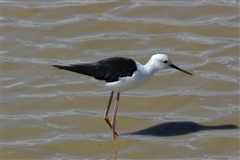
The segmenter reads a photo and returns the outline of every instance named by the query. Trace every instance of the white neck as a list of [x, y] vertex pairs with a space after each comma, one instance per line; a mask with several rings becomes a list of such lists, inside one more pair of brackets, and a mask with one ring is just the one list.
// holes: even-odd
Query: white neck
[[151, 58], [150, 58], [148, 62], [144, 65], [143, 66], [143, 67], [145, 71], [148, 75], [152, 75], [158, 70], [159, 70], [156, 65], [155, 59]]

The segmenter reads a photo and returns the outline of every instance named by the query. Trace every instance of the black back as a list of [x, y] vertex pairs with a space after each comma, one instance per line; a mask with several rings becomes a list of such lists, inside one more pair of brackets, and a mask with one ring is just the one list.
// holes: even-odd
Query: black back
[[109, 58], [101, 60], [95, 63], [81, 64], [73, 64], [68, 66], [54, 65], [53, 66], [57, 68], [66, 70], [82, 74], [94, 77], [96, 79], [101, 80], [105, 80], [106, 82], [110, 82], [119, 81], [117, 80], [121, 77], [133, 76], [132, 75], [137, 69], [135, 61], [131, 59], [127, 58], [117, 57], [112, 57], [114, 58]]

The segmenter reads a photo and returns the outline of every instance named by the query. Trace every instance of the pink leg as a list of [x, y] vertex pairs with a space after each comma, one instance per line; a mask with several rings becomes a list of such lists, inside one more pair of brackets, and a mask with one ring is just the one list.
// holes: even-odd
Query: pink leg
[[114, 139], [118, 136], [118, 135], [115, 130], [116, 122], [116, 117], [118, 109], [120, 95], [120, 91], [119, 93], [118, 91], [115, 104], [113, 113], [112, 124], [112, 131]]
[[[112, 126], [108, 118], [108, 114], [111, 104], [114, 93], [112, 90], [110, 97], [107, 108], [106, 109], [104, 115], [104, 119], [111, 129], [112, 129]], [[116, 133], [115, 133], [116, 135], [118, 134]]]
[[111, 124], [108, 118], [108, 114], [111, 104], [114, 93], [112, 90], [110, 97], [107, 108], [106, 109], [104, 114], [104, 118], [106, 122], [109, 126], [112, 130], [112, 128]]

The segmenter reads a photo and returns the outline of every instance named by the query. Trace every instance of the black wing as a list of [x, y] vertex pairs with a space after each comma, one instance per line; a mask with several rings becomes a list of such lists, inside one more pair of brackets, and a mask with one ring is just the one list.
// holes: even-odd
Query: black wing
[[54, 65], [52, 66], [54, 67], [82, 74], [94, 77], [96, 79], [100, 80], [104, 80], [107, 82], [112, 82], [116, 81], [121, 77], [123, 77], [132, 76], [132, 75], [137, 69], [135, 61], [131, 59], [127, 58], [117, 57], [112, 57], [114, 58], [109, 58], [101, 60], [95, 63], [83, 64], [73, 64], [68, 66]]

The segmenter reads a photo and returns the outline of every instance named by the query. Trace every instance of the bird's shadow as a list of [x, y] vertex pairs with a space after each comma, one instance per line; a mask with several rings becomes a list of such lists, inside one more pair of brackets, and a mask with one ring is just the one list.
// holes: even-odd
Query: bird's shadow
[[148, 128], [133, 132], [129, 133], [124, 133], [124, 135], [139, 135], [158, 136], [163, 137], [174, 136], [183, 135], [196, 132], [210, 130], [218, 130], [235, 129], [239, 129], [236, 125], [230, 124], [221, 125], [211, 126], [207, 126], [199, 124], [194, 122], [184, 121], [180, 121], [176, 122], [172, 122], [162, 123]]

